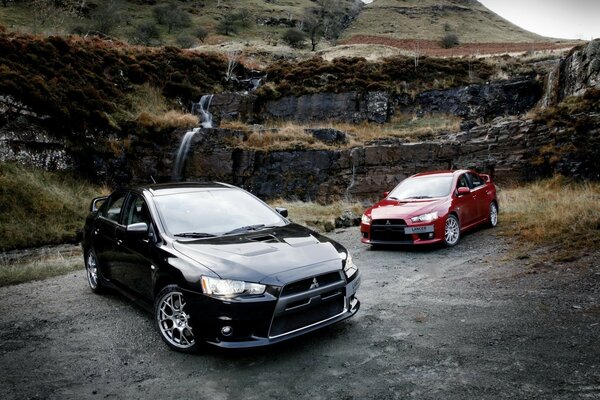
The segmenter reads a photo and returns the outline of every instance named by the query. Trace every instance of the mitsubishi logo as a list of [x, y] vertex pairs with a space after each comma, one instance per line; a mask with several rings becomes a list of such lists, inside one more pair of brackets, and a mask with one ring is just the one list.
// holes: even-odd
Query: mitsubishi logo
[[311, 285], [309, 289], [310, 290], [314, 289], [319, 287], [319, 285], [316, 278], [317, 277], [313, 278], [312, 284]]
[[391, 225], [390, 221], [388, 220], [387, 219], [386, 225]]

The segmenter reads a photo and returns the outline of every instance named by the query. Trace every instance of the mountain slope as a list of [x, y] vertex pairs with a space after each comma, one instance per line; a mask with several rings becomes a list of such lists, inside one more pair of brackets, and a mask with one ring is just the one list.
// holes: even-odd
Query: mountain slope
[[527, 42], [546, 42], [554, 40], [527, 31], [502, 18], [475, 0], [374, 0], [371, 4], [365, 5], [358, 17], [344, 33], [343, 38], [348, 39], [357, 35], [380, 36], [399, 39], [439, 40], [448, 33], [453, 33], [457, 35], [461, 43], [504, 43]]

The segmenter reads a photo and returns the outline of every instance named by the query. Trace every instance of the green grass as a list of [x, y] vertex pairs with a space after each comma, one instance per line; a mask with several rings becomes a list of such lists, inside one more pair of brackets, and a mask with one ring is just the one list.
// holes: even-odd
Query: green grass
[[14, 164], [0, 163], [0, 250], [33, 247], [49, 244], [63, 243], [74, 238], [78, 229], [82, 229], [89, 208], [89, 204], [92, 198], [107, 192], [105, 188], [99, 187], [64, 173], [52, 173], [39, 170], [25, 168]]

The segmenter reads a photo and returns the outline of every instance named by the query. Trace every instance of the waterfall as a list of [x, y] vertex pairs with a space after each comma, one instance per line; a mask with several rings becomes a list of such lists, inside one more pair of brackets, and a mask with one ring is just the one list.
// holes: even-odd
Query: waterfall
[[203, 95], [198, 103], [195, 103], [192, 108], [192, 113], [198, 112], [200, 116], [201, 128], [213, 128], [213, 117], [209, 110], [213, 97], [213, 95]]
[[200, 131], [199, 127], [187, 132], [182, 139], [174, 164], [172, 175], [172, 180], [177, 181], [181, 181], [183, 178], [183, 170], [189, 149], [191, 145], [191, 142], [196, 133]]
[[351, 199], [350, 190], [354, 187], [355, 183], [356, 173], [357, 157], [355, 157], [356, 152], [360, 149], [355, 147], [350, 151], [349, 155], [352, 160], [352, 173], [351, 178], [349, 184], [346, 189], [345, 194], [345, 200], [349, 202], [351, 201]]

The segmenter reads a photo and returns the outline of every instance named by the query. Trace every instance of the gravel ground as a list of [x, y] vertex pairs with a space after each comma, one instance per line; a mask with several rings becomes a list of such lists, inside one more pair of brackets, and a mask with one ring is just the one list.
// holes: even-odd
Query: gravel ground
[[150, 315], [117, 294], [95, 295], [88, 290], [83, 271], [38, 282], [0, 288], [0, 392], [4, 399], [45, 398], [67, 399], [96, 398], [134, 398], [261, 399], [268, 398], [359, 399], [600, 399], [600, 268], [597, 249], [572, 263], [550, 264], [525, 259], [508, 261], [509, 244], [489, 229], [469, 234], [455, 248], [372, 250], [358, 243], [358, 230], [350, 229], [329, 235], [349, 247], [364, 276], [359, 295], [363, 306], [354, 318], [299, 339], [268, 348], [246, 351], [225, 351], [209, 348], [197, 355], [185, 355], [168, 350], [155, 331]]

